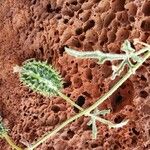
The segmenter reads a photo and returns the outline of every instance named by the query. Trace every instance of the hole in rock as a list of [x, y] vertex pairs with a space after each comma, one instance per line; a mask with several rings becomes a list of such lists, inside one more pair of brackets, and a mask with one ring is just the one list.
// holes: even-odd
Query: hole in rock
[[36, 4], [37, 0], [32, 0], [31, 2], [34, 6]]
[[76, 35], [79, 35], [83, 33], [83, 32], [82, 28], [77, 28], [75, 31]]
[[44, 55], [44, 51], [43, 47], [40, 47], [39, 49], [42, 55]]
[[91, 125], [87, 125], [85, 129], [83, 130], [87, 131], [85, 130], [90, 130], [91, 132], [92, 128], [92, 123]]
[[54, 113], [58, 113], [60, 111], [60, 107], [56, 105], [53, 105], [51, 109]]
[[44, 118], [44, 113], [43, 113], [40, 115], [42, 119], [43, 116]]
[[142, 12], [143, 12], [145, 16], [150, 16], [150, 1], [148, 1], [144, 3], [142, 8]]
[[146, 77], [143, 75], [141, 75], [141, 80], [143, 81], [147, 81]]
[[30, 128], [28, 126], [24, 128], [26, 129], [24, 131], [28, 133], [30, 132]]
[[44, 31], [44, 27], [39, 27], [39, 31]]
[[110, 137], [109, 133], [106, 133], [105, 136], [106, 138]]
[[25, 111], [27, 107], [28, 106], [24, 106], [23, 109]]
[[73, 16], [74, 18], [74, 11], [70, 10], [68, 13], [68, 16], [72, 18]]
[[84, 95], [88, 97], [91, 97], [91, 95], [87, 92], [86, 91], [82, 93]]
[[78, 4], [77, 1], [74, 1], [70, 3], [73, 5], [77, 5]]
[[150, 136], [150, 128], [148, 131], [148, 135]]
[[72, 19], [70, 22], [70, 25], [73, 25], [74, 21]]
[[67, 19], [65, 19], [63, 20], [64, 24], [67, 24], [69, 20]]
[[71, 81], [66, 81], [68, 82], [64, 82], [63, 85], [64, 88], [69, 88], [67, 87], [71, 86]]
[[99, 91], [100, 89], [100, 92], [103, 92], [103, 88], [100, 87]]
[[116, 124], [119, 123], [120, 123], [124, 120], [124, 116], [119, 115], [115, 117], [117, 118], [114, 119], [114, 121]]
[[129, 19], [130, 22], [135, 22], [135, 18], [132, 16], [130, 16]]
[[61, 7], [57, 7], [55, 10], [56, 13], [59, 13], [61, 9]]
[[143, 31], [150, 31], [150, 17], [149, 17], [141, 22], [141, 27]]
[[95, 62], [91, 62], [93, 63], [90, 63], [89, 67], [92, 68], [94, 68], [97, 64]]
[[133, 105], [134, 94], [134, 90], [133, 83], [129, 80], [127, 80], [114, 94], [110, 97], [111, 103], [111, 107], [113, 111], [113, 112], [117, 112], [124, 108], [127, 105]]
[[56, 19], [60, 20], [62, 18], [62, 14], [61, 16], [60, 14], [56, 16]]
[[84, 35], [80, 35], [79, 39], [82, 41], [84, 41], [85, 37]]
[[117, 106], [121, 104], [123, 102], [123, 98], [121, 94], [120, 96], [120, 93], [117, 93], [114, 97], [112, 101], [111, 100], [111, 104], [113, 111], [115, 111]]
[[35, 120], [38, 119], [38, 116], [33, 116], [34, 121]]
[[59, 43], [60, 42], [60, 38], [59, 37], [56, 39], [56, 43]]
[[89, 142], [85, 141], [87, 142], [84, 143], [85, 147], [89, 147]]
[[149, 95], [148, 94], [146, 91], [140, 91], [140, 97], [145, 98]]
[[[75, 103], [81, 107], [84, 105], [85, 101], [85, 97], [83, 96], [79, 96]], [[77, 113], [80, 111], [78, 109], [74, 107], [74, 111]]]
[[25, 116], [27, 116], [27, 114], [25, 113], [22, 114]]
[[67, 134], [69, 138], [73, 138], [74, 134], [75, 134], [74, 131], [70, 130], [69, 131], [68, 129]]
[[80, 9], [78, 12], [78, 14], [82, 13], [83, 11], [83, 9]]
[[102, 46], [106, 43], [108, 42], [108, 38], [104, 36], [105, 37], [101, 37], [99, 42], [100, 46]]
[[54, 33], [54, 35], [59, 35], [59, 31], [57, 29]]
[[131, 144], [133, 145], [137, 145], [137, 138], [138, 137], [134, 136], [133, 135]]
[[98, 145], [97, 143], [92, 143], [91, 146], [91, 148], [95, 148], [99, 146]]
[[95, 21], [94, 20], [91, 20], [87, 21], [87, 22], [84, 28], [84, 32], [85, 32], [95, 26]]
[[86, 0], [80, 0], [77, 2], [82, 3], [86, 2], [84, 1]]
[[76, 103], [77, 104], [80, 106], [82, 106], [85, 102], [85, 97], [83, 96], [79, 96]]
[[68, 46], [64, 45], [63, 46], [59, 48], [59, 53], [62, 57], [63, 55], [63, 54], [65, 51], [65, 47], [66, 47]]
[[48, 13], [52, 13], [53, 11], [51, 7], [51, 4], [49, 4], [46, 6], [46, 10]]
[[67, 94], [68, 97], [72, 96], [70, 95], [72, 94]]
[[120, 104], [122, 102], [123, 98], [121, 95], [117, 95], [115, 101], [116, 105]]
[[66, 4], [66, 6], [69, 6], [70, 5], [67, 1]]
[[90, 68], [87, 68], [85, 71], [85, 75], [88, 80], [92, 80], [93, 77], [92, 72]]
[[132, 128], [132, 132], [136, 135], [138, 136], [139, 134], [139, 132], [134, 128]]
[[54, 147], [50, 146], [49, 147], [48, 145], [47, 150], [55, 150]]

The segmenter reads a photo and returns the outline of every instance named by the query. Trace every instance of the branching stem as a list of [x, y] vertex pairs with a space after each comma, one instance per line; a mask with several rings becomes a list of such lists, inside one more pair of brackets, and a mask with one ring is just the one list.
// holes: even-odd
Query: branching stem
[[[48, 133], [39, 140], [36, 142], [32, 144], [30, 149], [26, 149], [28, 150], [32, 149], [32, 150], [37, 147], [44, 142], [49, 138], [54, 135], [59, 131], [62, 129], [68, 124], [75, 120], [84, 115], [87, 115], [98, 106], [108, 98], [123, 84], [133, 73], [133, 71], [136, 71], [143, 63], [144, 62], [150, 57], [150, 50], [148, 49], [146, 53], [143, 56], [141, 61], [137, 62], [137, 64], [131, 69], [129, 69], [129, 70], [115, 85], [105, 94], [93, 104], [93, 105], [86, 109], [82, 111], [76, 115], [67, 120], [57, 127], [52, 131]], [[64, 96], [65, 95], [58, 94], [62, 96], [63, 98]]]
[[[76, 104], [69, 98], [64, 94], [58, 91], [58, 95], [61, 97], [73, 106], [79, 109], [81, 112], [85, 110], [84, 109]], [[92, 114], [89, 112], [87, 112], [87, 113], [83, 115], [92, 117], [101, 122], [104, 124], [106, 124], [110, 126], [114, 126], [114, 124], [107, 120], [96, 116], [97, 115]]]

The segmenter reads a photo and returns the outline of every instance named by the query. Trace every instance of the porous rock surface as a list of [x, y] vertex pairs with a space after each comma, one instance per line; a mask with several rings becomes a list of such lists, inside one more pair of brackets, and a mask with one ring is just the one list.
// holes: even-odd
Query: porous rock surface
[[[23, 147], [22, 141], [27, 141], [31, 143], [36, 140], [48, 131], [53, 129], [68, 118], [79, 111], [74, 109], [62, 99], [57, 97], [46, 98], [29, 90], [20, 84], [17, 74], [13, 74], [13, 68], [16, 64], [21, 65], [26, 59], [33, 58], [40, 60], [46, 60], [51, 64], [59, 71], [65, 82], [63, 91], [79, 105], [86, 109], [92, 104], [101, 96], [108, 91], [117, 80], [111, 82], [110, 78], [112, 71], [110, 61], [102, 65], [98, 65], [95, 60], [87, 59], [83, 60], [74, 58], [67, 55], [64, 51], [64, 47], [67, 46], [80, 51], [95, 50], [100, 50], [106, 52], [120, 53], [120, 47], [122, 42], [126, 39], [131, 40], [137, 38], [150, 44], [150, 0], [30, 0], [1, 0], [0, 3], [0, 112], [6, 126], [10, 129], [9, 133], [16, 142]], [[125, 127], [118, 129], [109, 129], [105, 125], [98, 123], [98, 136], [96, 140], [92, 140], [91, 135], [91, 128], [87, 126], [88, 118], [82, 117], [67, 126], [56, 135], [43, 144], [38, 147], [37, 150], [124, 150], [150, 150], [150, 84], [150, 61], [146, 61], [140, 69], [133, 75], [105, 102], [99, 107], [102, 109], [111, 109], [112, 113], [105, 117], [113, 122], [118, 123], [125, 119], [130, 119], [129, 123]], [[4, 140], [0, 140], [0, 150], [8, 150], [10, 149]]]

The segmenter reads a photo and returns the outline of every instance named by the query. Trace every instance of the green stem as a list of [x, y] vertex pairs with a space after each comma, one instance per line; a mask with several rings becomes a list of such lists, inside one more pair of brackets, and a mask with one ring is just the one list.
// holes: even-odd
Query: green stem
[[73, 106], [80, 110], [81, 111], [85, 110], [83, 108], [79, 106], [69, 98], [64, 94], [58, 91], [57, 90], [58, 95], [69, 103]]
[[24, 150], [22, 148], [18, 147], [7, 133], [4, 133], [3, 136], [9, 145], [10, 145], [12, 149], [19, 150]]
[[[98, 102], [96, 102], [91, 106], [83, 111], [82, 111], [76, 115], [67, 120], [57, 127], [52, 131], [48, 133], [39, 140], [31, 145], [31, 149], [33, 149], [35, 148], [44, 142], [49, 138], [54, 135], [59, 131], [62, 129], [68, 124], [75, 120], [84, 115], [87, 115], [99, 105], [112, 95], [128, 78], [132, 75], [134, 69], [135, 72], [143, 63], [144, 62], [150, 57], [150, 51], [148, 51], [143, 57], [142, 61], [138, 62], [133, 69], [131, 69], [116, 83], [107, 93], [103, 95], [104, 96], [96, 101]], [[30, 150], [30, 149], [26, 149], [29, 150]]]

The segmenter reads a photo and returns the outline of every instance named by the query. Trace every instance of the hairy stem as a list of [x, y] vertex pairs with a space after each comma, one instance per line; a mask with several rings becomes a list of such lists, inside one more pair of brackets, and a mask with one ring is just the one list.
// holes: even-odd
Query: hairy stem
[[10, 145], [12, 149], [19, 150], [24, 150], [22, 148], [18, 147], [7, 133], [4, 133], [3, 136], [9, 145]]
[[148, 53], [147, 51], [143, 56], [143, 57], [142, 61], [138, 62], [134, 67], [135, 68], [130, 69], [114, 86], [105, 94], [99, 99], [94, 104], [88, 108], [82, 111], [76, 115], [67, 120], [57, 127], [52, 131], [48, 133], [39, 140], [31, 145], [31, 149], [33, 149], [37, 147], [44, 142], [49, 138], [54, 135], [59, 131], [62, 129], [68, 124], [75, 120], [84, 115], [87, 115], [99, 105], [112, 95], [128, 78], [132, 75], [133, 71], [136, 71], [143, 63], [144, 62], [150, 57], [150, 52], [148, 49]]

